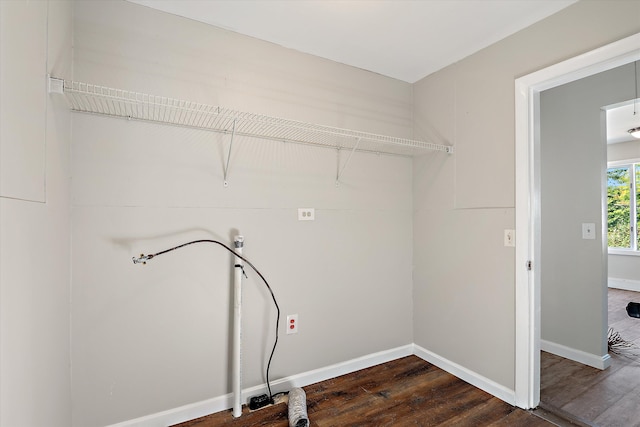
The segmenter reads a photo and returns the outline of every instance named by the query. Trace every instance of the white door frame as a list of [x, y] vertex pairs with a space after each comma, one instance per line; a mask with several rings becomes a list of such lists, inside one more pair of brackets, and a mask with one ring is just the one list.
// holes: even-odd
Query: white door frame
[[515, 402], [518, 407], [529, 409], [537, 407], [540, 400], [540, 262], [540, 224], [541, 220], [540, 205], [540, 111], [539, 98], [542, 91], [609, 70], [640, 59], [640, 33], [517, 79], [515, 83], [515, 133], [516, 193], [515, 210], [516, 214], [515, 299], [516, 313]]

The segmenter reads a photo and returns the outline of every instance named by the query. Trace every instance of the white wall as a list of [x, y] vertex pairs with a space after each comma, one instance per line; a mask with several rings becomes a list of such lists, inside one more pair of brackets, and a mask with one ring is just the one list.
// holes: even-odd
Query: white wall
[[514, 79], [640, 31], [640, 1], [590, 1], [578, 3], [530, 27], [416, 83], [414, 88], [416, 137], [429, 136], [455, 144], [456, 152], [451, 158], [419, 158], [414, 161], [414, 339], [415, 343], [510, 389], [514, 388], [515, 333], [514, 328], [514, 250], [502, 246], [503, 230], [514, 228]]
[[[66, 427], [71, 424], [70, 349], [70, 275], [69, 146], [71, 130], [70, 114], [60, 98], [49, 97], [45, 89], [47, 72], [66, 78], [71, 78], [71, 2], [53, 1], [49, 2], [1, 2], [3, 25], [7, 22], [19, 22], [20, 26], [4, 26], [2, 34], [17, 49], [32, 47], [35, 42], [28, 37], [44, 38], [44, 54], [37, 58], [30, 55], [18, 56], [1, 68], [13, 77], [2, 79], [2, 127], [7, 121], [20, 120], [25, 126], [14, 126], [12, 134], [3, 133], [3, 148], [2, 179], [12, 181], [2, 188], [12, 190], [0, 198], [0, 424], [7, 427], [20, 426], [55, 426]], [[25, 98], [13, 89], [22, 83], [13, 81], [22, 77], [34, 84]], [[26, 146], [31, 155], [21, 156], [19, 151]], [[5, 171], [6, 160], [13, 166]], [[29, 72], [20, 74], [25, 67]]]
[[[384, 155], [355, 154], [339, 187], [335, 187], [336, 151], [278, 142], [246, 139], [236, 140], [231, 158], [228, 189], [221, 184], [228, 137], [200, 131], [77, 114], [73, 118], [72, 205], [73, 227], [73, 425], [86, 427], [115, 423], [230, 393], [229, 368], [231, 257], [216, 246], [195, 246], [154, 259], [147, 266], [133, 266], [131, 256], [156, 251], [193, 239], [210, 238], [230, 242], [236, 229], [246, 237], [245, 253], [270, 281], [284, 315], [299, 313], [300, 333], [286, 336], [283, 322], [270, 378], [274, 380], [412, 343], [411, 265], [412, 253], [412, 160]], [[75, 3], [74, 43], [76, 80], [225, 106], [264, 114], [411, 138], [412, 88], [409, 84], [317, 58], [125, 2], [82, 2]], [[244, 293], [243, 370], [245, 388], [264, 383], [265, 362], [272, 344], [275, 313], [268, 292], [250, 270]], [[315, 222], [297, 222], [297, 207], [315, 207]]]

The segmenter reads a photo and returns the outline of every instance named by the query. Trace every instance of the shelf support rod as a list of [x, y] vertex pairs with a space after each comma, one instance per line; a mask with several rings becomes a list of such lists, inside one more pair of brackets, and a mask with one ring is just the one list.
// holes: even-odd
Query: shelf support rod
[[234, 138], [236, 129], [236, 119], [234, 119], [233, 122], [231, 138], [229, 146], [229, 150], [228, 150], [226, 163], [224, 169], [224, 179], [223, 183], [224, 187], [228, 187], [228, 183], [227, 179], [229, 167], [231, 152]]
[[[340, 179], [348, 165], [354, 153], [357, 149], [362, 139], [363, 138], [357, 138], [356, 144], [354, 146], [351, 150], [349, 155], [347, 159], [341, 169], [339, 169], [336, 178], [336, 186], [339, 186], [340, 182]], [[339, 155], [340, 149], [338, 149], [338, 167], [339, 165]]]

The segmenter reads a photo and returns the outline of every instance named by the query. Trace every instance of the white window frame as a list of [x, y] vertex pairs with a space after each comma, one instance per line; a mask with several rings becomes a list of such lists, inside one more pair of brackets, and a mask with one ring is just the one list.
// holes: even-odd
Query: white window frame
[[613, 255], [640, 256], [638, 237], [637, 230], [638, 225], [637, 214], [637, 204], [639, 199], [637, 192], [635, 167], [640, 165], [640, 158], [615, 161], [607, 162], [607, 171], [609, 168], [624, 167], [629, 167], [630, 171], [630, 184], [631, 188], [630, 193], [633, 197], [630, 201], [630, 212], [632, 229], [631, 233], [633, 237], [631, 240], [631, 248], [608, 247], [608, 254]]

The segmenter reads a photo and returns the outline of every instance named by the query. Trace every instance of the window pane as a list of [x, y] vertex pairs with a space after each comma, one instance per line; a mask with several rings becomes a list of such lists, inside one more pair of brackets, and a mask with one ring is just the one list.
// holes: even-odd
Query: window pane
[[628, 166], [610, 168], [607, 171], [607, 182], [608, 186], [607, 193], [608, 225], [608, 247], [631, 248], [630, 199], [630, 171]]
[[638, 226], [640, 223], [640, 218], [638, 218], [640, 211], [640, 193], [638, 190], [638, 183], [640, 183], [640, 164], [636, 164], [635, 167], [635, 187], [636, 185], [635, 194], [636, 211], [635, 228], [636, 242], [640, 242], [638, 231]]

